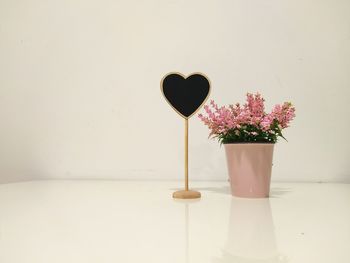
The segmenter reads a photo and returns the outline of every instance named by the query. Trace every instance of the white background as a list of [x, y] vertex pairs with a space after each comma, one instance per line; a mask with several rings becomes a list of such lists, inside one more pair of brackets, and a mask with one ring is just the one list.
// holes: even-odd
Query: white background
[[[350, 93], [350, 0], [268, 0], [184, 1], [156, 0], [140, 1], [102, 0], [96, 1], [0, 0], [0, 182], [36, 179], [68, 178], [133, 179], [183, 179], [183, 121], [164, 100], [160, 92], [159, 84], [161, 77], [170, 71], [179, 71], [186, 74], [199, 70], [209, 76], [212, 83], [211, 98], [223, 105], [243, 100], [246, 92], [260, 91], [266, 97], [268, 110], [276, 103], [292, 101], [297, 109], [297, 117], [285, 134], [289, 142], [280, 141], [275, 148], [273, 181], [350, 182], [350, 116], [349, 101]], [[224, 151], [217, 142], [207, 140], [208, 132], [196, 116], [190, 120], [190, 178], [194, 180], [223, 180], [227, 178]]]

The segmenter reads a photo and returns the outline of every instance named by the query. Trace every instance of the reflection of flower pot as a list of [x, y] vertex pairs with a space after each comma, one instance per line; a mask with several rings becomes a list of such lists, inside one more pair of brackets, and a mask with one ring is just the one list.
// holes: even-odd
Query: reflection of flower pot
[[231, 207], [228, 234], [228, 238], [225, 249], [236, 256], [248, 258], [252, 258], [265, 259], [274, 257], [278, 255], [275, 238], [273, 220], [269, 199], [249, 200], [245, 199], [233, 198], [231, 202]]
[[240, 197], [259, 198], [268, 197], [269, 195], [272, 164], [274, 144], [272, 143], [235, 143], [231, 144], [224, 144], [225, 148], [229, 176], [230, 178], [231, 191], [232, 195]]
[[233, 198], [231, 201], [230, 213], [228, 227], [228, 234], [226, 243], [222, 251], [221, 257], [213, 260], [214, 263], [230, 263], [234, 262], [255, 263], [280, 263], [285, 261], [280, 255], [278, 251], [275, 237], [273, 219], [269, 199], [249, 199]]

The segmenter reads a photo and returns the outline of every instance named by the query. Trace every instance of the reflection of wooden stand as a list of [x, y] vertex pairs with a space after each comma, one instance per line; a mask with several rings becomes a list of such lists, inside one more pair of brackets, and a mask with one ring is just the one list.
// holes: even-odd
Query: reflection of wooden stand
[[192, 205], [198, 202], [200, 202], [200, 199], [174, 199], [174, 202], [177, 203], [185, 205], [184, 217], [185, 221], [184, 220], [185, 225], [184, 245], [185, 259], [183, 262], [187, 263], [192, 262], [190, 259], [190, 244], [191, 246], [190, 239], [190, 216], [190, 212], [189, 210], [191, 206]]
[[185, 190], [183, 190], [177, 191], [173, 193], [173, 198], [184, 199], [191, 199], [200, 198], [201, 196], [200, 192], [189, 190], [188, 177], [188, 120], [189, 119], [185, 118]]

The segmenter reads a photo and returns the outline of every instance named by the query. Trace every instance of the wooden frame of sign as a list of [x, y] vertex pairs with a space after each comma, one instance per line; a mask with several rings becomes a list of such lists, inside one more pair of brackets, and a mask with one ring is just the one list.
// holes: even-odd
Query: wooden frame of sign
[[160, 83], [161, 92], [168, 103], [185, 121], [185, 189], [173, 193], [173, 198], [188, 199], [200, 198], [201, 196], [200, 192], [189, 189], [188, 168], [188, 140], [189, 118], [193, 116], [204, 104], [209, 97], [211, 89], [211, 84], [209, 79], [202, 73], [196, 72], [186, 76], [178, 72], [170, 72], [163, 77]]

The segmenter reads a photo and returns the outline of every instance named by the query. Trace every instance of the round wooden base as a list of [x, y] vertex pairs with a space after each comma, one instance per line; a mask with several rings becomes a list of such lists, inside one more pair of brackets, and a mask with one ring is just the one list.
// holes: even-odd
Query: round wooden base
[[173, 198], [180, 199], [196, 199], [201, 197], [201, 193], [196, 191], [190, 190], [181, 190], [173, 193]]

